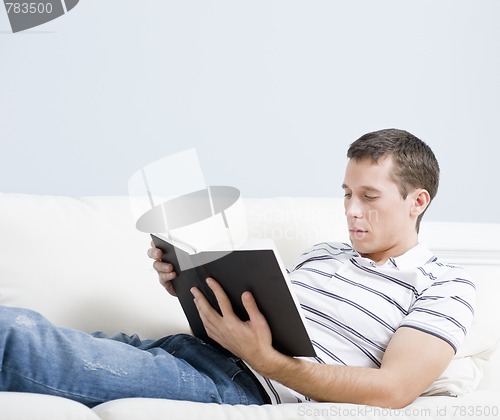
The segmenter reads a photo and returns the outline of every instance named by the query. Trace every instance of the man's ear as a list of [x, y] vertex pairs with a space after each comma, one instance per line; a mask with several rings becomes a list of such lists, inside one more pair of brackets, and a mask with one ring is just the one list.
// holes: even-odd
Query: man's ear
[[428, 191], [424, 189], [418, 189], [410, 194], [412, 198], [412, 203], [410, 211], [413, 216], [417, 217], [423, 213], [426, 209], [430, 203], [431, 199], [430, 200], [430, 195]]

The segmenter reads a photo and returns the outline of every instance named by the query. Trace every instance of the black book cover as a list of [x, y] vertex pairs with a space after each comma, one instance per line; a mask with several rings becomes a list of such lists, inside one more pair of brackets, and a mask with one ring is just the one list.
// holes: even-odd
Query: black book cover
[[[241, 295], [246, 291], [251, 291], [260, 310], [266, 319], [271, 329], [274, 348], [284, 354], [291, 356], [317, 356], [312, 345], [273, 249], [239, 249], [229, 252], [206, 251], [191, 255], [159, 237], [151, 235], [156, 247], [163, 251], [162, 261], [173, 263], [177, 276], [173, 282], [173, 286], [194, 335], [208, 342], [214, 343], [207, 335], [196, 308], [190, 289], [194, 286], [198, 287], [213, 307], [220, 313], [216, 298], [206, 283], [206, 277], [212, 277], [221, 285], [231, 302], [235, 313], [241, 320], [248, 320], [248, 316], [241, 301]], [[179, 259], [190, 260], [193, 267], [180, 271]]]

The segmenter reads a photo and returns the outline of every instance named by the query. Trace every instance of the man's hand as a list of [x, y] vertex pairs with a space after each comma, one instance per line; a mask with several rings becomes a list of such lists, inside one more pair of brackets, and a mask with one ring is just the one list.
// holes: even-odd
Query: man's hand
[[220, 285], [213, 278], [208, 278], [207, 283], [215, 295], [222, 313], [222, 316], [213, 308], [200, 291], [196, 288], [191, 289], [198, 312], [207, 332], [208, 336], [235, 355], [246, 361], [257, 371], [261, 370], [263, 366], [273, 363], [274, 358], [280, 355], [272, 346], [272, 338], [270, 329], [266, 320], [258, 308], [253, 296], [250, 292], [243, 293], [241, 299], [250, 319], [242, 322], [234, 312], [231, 304], [226, 294]]
[[161, 259], [163, 253], [160, 249], [156, 248], [154, 243], [152, 240], [151, 244], [151, 248], [147, 252], [148, 256], [154, 260], [153, 267], [157, 272], [159, 276], [160, 283], [172, 296], [176, 296], [173, 286], [171, 282], [176, 278], [176, 273], [172, 264], [164, 262]]

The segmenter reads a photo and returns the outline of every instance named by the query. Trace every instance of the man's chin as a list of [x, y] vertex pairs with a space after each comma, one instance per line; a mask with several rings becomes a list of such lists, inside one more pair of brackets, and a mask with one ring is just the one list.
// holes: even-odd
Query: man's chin
[[362, 246], [362, 245], [367, 243], [369, 239], [369, 233], [364, 231], [358, 231], [354, 232], [349, 232], [349, 237], [351, 241], [351, 243], [356, 244]]
[[371, 254], [373, 246], [372, 248], [367, 242], [366, 239], [364, 240], [351, 237], [350, 240], [352, 247], [361, 255]]

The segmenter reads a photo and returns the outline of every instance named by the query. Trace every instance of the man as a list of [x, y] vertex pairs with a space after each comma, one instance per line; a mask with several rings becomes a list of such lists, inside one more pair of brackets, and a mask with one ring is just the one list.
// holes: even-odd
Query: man
[[[346, 214], [352, 245], [331, 243], [319, 244], [302, 254], [289, 275], [305, 315], [308, 331], [318, 356], [312, 359], [288, 357], [274, 350], [268, 324], [248, 291], [241, 296], [251, 320], [243, 322], [235, 316], [224, 292], [214, 278], [206, 280], [218, 298], [223, 317], [214, 311], [197, 289], [191, 291], [209, 336], [231, 352], [230, 356], [189, 335], [174, 335], [155, 341], [120, 335], [109, 337], [56, 327], [34, 312], [16, 308], [0, 307], [0, 352], [2, 359], [0, 374], [0, 390], [47, 393], [77, 400], [89, 406], [117, 398], [132, 397], [164, 398], [235, 404], [261, 404], [312, 400], [360, 403], [395, 408], [409, 404], [429, 386], [446, 367], [462, 341], [472, 320], [475, 295], [474, 285], [463, 269], [442, 264], [417, 241], [420, 220], [437, 190], [440, 169], [430, 148], [411, 134], [400, 130], [383, 130], [365, 135], [351, 145], [348, 152], [349, 159], [343, 184]], [[177, 276], [170, 264], [161, 262], [161, 251], [153, 247], [148, 252], [162, 284], [170, 293], [174, 293], [171, 282]]]
[[[437, 192], [439, 179], [439, 166], [431, 148], [406, 131], [390, 129], [366, 134], [352, 144], [348, 151], [349, 159], [342, 188], [345, 194], [345, 208], [352, 248], [344, 244], [320, 244], [305, 252], [290, 276], [308, 323], [308, 330], [319, 357], [314, 361], [284, 356], [273, 349], [267, 324], [249, 293], [241, 296], [251, 320], [243, 323], [235, 317], [223, 291], [212, 278], [208, 283], [216, 294], [224, 316], [219, 316], [195, 288], [193, 295], [209, 336], [246, 362], [257, 374], [263, 386], [275, 402], [308, 400], [346, 402], [396, 408], [406, 406], [422, 393], [445, 370], [472, 321], [475, 298], [474, 284], [463, 269], [442, 264], [426, 249], [418, 243], [418, 232], [421, 218]], [[171, 281], [176, 275], [169, 264], [156, 261], [154, 265], [165, 288], [172, 293]], [[154, 248], [148, 252], [151, 257], [159, 259], [162, 252]], [[283, 389], [282, 384], [293, 391]]]

